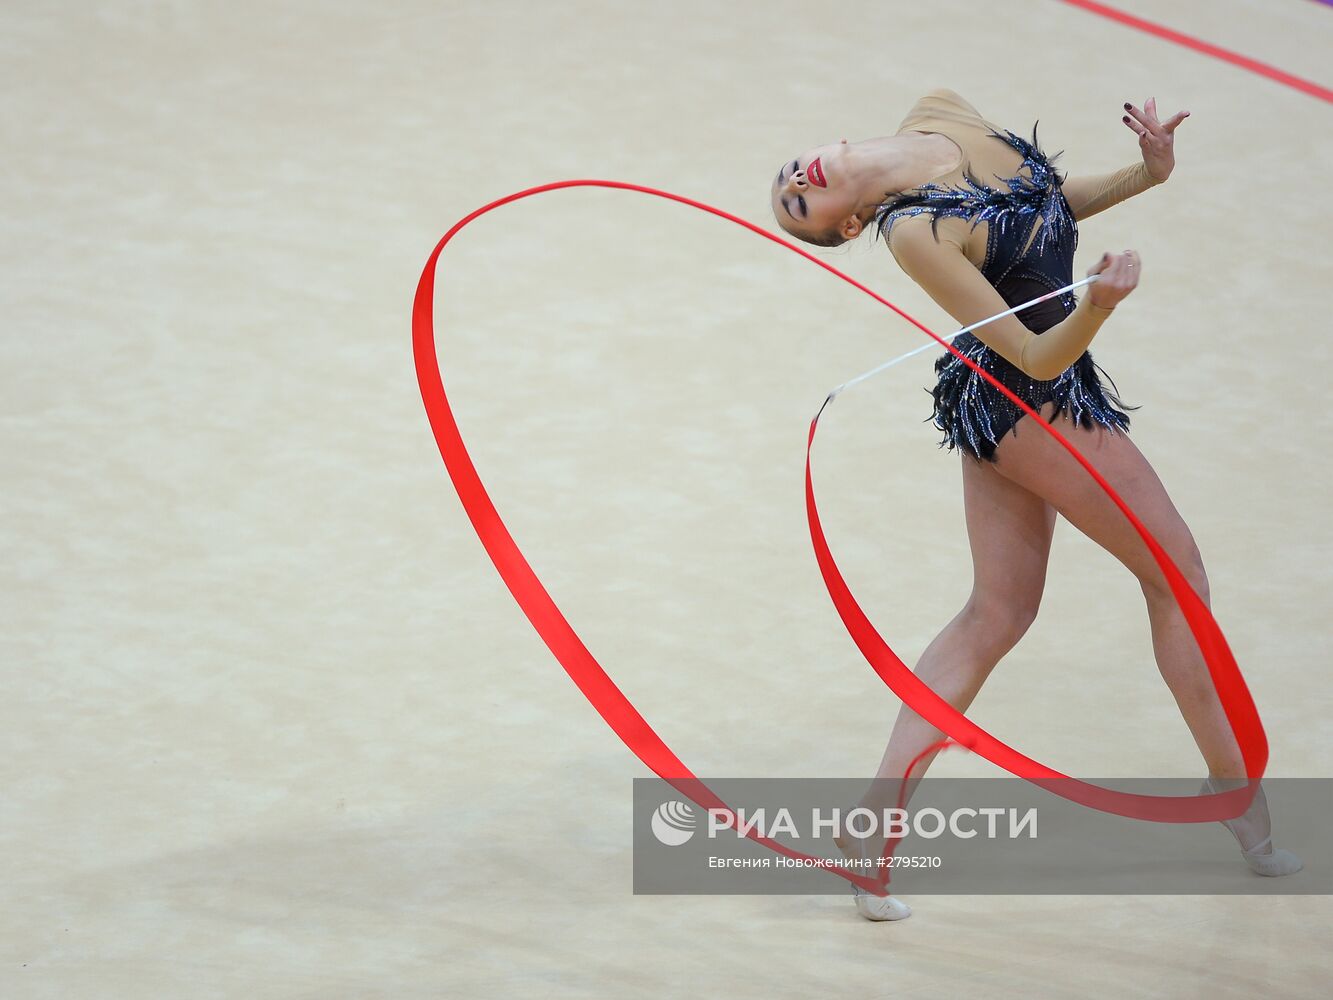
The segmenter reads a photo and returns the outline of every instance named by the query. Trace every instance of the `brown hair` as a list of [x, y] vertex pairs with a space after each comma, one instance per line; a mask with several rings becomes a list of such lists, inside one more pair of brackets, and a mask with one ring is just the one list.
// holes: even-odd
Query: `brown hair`
[[849, 241], [836, 227], [820, 235], [814, 236], [796, 236], [804, 242], [821, 247], [837, 247]]

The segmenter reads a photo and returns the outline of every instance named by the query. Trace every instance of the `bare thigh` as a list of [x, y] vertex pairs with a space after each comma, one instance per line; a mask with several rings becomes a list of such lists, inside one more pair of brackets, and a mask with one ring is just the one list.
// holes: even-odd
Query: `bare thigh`
[[[996, 472], [1046, 501], [1079, 530], [1108, 551], [1134, 573], [1147, 594], [1170, 594], [1167, 582], [1151, 553], [1131, 523], [1098, 484], [1053, 437], [1035, 425], [1030, 415], [1019, 422], [1020, 432], [1004, 437], [996, 451]], [[1078, 427], [1063, 413], [1054, 426], [1083, 454], [1129, 506], [1165, 550], [1200, 596], [1207, 602], [1207, 580], [1195, 539], [1151, 465], [1128, 436], [1100, 426]], [[1055, 405], [1047, 402], [1039, 412], [1047, 420]]]
[[1014, 632], [1010, 637], [1015, 642], [1035, 617], [1043, 592], [1056, 514], [1055, 509], [1037, 494], [999, 473], [993, 463], [977, 461], [964, 453], [962, 458], [965, 516], [973, 564], [973, 592], [969, 603], [974, 611], [992, 618], [996, 634]]

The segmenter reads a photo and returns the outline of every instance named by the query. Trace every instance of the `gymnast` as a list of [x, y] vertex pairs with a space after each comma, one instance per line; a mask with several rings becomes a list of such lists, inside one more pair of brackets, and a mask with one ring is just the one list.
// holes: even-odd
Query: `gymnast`
[[[1126, 102], [1122, 120], [1138, 137], [1141, 161], [1105, 176], [1060, 177], [1038, 143], [993, 125], [957, 92], [941, 87], [919, 99], [893, 135], [814, 147], [781, 167], [772, 185], [772, 208], [786, 233], [821, 248], [841, 245], [868, 230], [883, 238], [899, 266], [963, 327], [1071, 284], [1078, 222], [1166, 181], [1174, 168], [1173, 135], [1189, 111], [1159, 122], [1153, 98], [1140, 108]], [[1025, 413], [948, 351], [935, 362], [933, 422], [945, 434], [940, 446], [960, 452], [966, 525], [973, 561], [973, 588], [966, 603], [923, 652], [914, 673], [957, 710], [966, 711], [995, 665], [1019, 641], [1038, 614], [1057, 513], [1123, 563], [1136, 577], [1145, 596], [1156, 662], [1209, 769], [1203, 792], [1235, 787], [1246, 779], [1244, 762], [1199, 648], [1161, 570], [1127, 518], [1052, 436], [1022, 425]], [[1209, 583], [1195, 541], [1156, 473], [1128, 436], [1129, 410], [1088, 350], [1093, 337], [1137, 285], [1143, 264], [1137, 251], [1106, 252], [1087, 273], [1099, 275], [1080, 301], [1071, 291], [955, 338], [954, 347], [1000, 381], [1069, 439], [1135, 511], [1207, 605]], [[891, 805], [913, 759], [942, 740], [943, 734], [903, 704], [870, 790], [859, 804], [877, 815]], [[1261, 787], [1246, 814], [1225, 822], [1250, 868], [1264, 876], [1290, 875], [1303, 864], [1291, 851], [1273, 848], [1267, 804]], [[852, 885], [858, 911], [869, 920], [895, 920], [911, 914], [896, 896], [877, 896]], [[869, 844], [846, 831], [834, 841], [849, 858], [869, 856]], [[939, 750], [924, 755], [903, 792], [908, 796]]]

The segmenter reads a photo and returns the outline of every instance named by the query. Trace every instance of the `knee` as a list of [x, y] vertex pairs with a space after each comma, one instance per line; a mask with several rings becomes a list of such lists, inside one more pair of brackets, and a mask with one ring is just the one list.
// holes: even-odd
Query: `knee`
[[1005, 593], [1000, 595], [985, 594], [974, 591], [964, 609], [964, 613], [977, 633], [1002, 653], [1016, 645], [1036, 619], [1040, 602], [1040, 593], [1027, 595]]
[[[1206, 606], [1211, 606], [1209, 584], [1201, 555], [1196, 545], [1191, 541], [1183, 555], [1177, 556], [1174, 552], [1170, 553], [1174, 562], [1187, 582], [1198, 595]], [[1157, 601], [1176, 603], [1165, 576], [1154, 560], [1151, 573], [1140, 578], [1140, 584], [1145, 596], [1150, 603]]]

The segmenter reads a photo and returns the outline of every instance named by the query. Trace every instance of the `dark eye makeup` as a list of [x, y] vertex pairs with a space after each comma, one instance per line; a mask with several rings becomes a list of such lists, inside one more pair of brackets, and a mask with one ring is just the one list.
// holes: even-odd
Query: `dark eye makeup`
[[[808, 208], [805, 200], [803, 196], [799, 196], [796, 200], [801, 210], [801, 215], [803, 218], [808, 217]], [[779, 173], [779, 183], [784, 182], [790, 175], [785, 168]], [[792, 161], [789, 165], [793, 174], [799, 168], [799, 159]]]
[[[801, 210], [801, 214], [803, 218], [808, 216], [808, 210], [804, 196], [798, 196], [797, 202]], [[799, 160], [793, 160], [792, 164], [793, 174], [799, 167]]]

